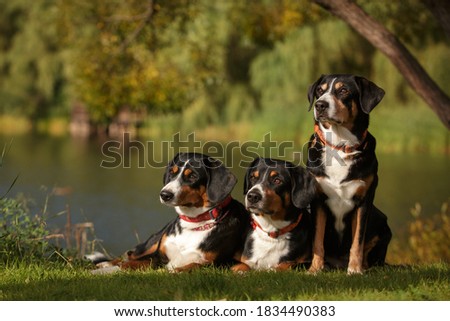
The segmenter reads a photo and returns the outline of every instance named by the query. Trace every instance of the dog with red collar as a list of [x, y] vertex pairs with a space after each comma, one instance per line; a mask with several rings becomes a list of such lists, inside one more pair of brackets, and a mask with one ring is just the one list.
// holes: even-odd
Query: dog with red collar
[[312, 234], [310, 216], [306, 208], [315, 196], [316, 191], [314, 178], [304, 169], [286, 161], [266, 158], [256, 158], [247, 171], [244, 185], [245, 203], [247, 209], [251, 215], [251, 224], [247, 231], [244, 245], [241, 251], [236, 254], [235, 259], [240, 262], [231, 268], [236, 272], [244, 272], [252, 269], [257, 270], [285, 270], [298, 265], [309, 262], [311, 258]]
[[218, 160], [199, 153], [180, 153], [168, 164], [164, 176], [164, 186], [159, 194], [161, 203], [175, 208], [177, 216], [160, 231], [156, 233], [127, 253], [127, 260], [120, 264], [122, 268], [135, 268], [149, 265], [155, 267], [166, 266], [168, 270], [178, 272], [186, 271], [208, 264], [230, 263], [238, 247], [242, 244], [244, 231], [249, 222], [249, 217], [243, 205], [231, 197], [231, 193], [237, 181], [236, 177]]
[[320, 197], [312, 203], [311, 209], [315, 222], [315, 234], [313, 244], [313, 259], [309, 272], [316, 273], [323, 269], [326, 263], [336, 266], [346, 266], [348, 274], [359, 274], [371, 266], [384, 264], [388, 245], [391, 238], [391, 232], [385, 215], [373, 205], [378, 179], [377, 173], [378, 164], [375, 152], [376, 139], [368, 132], [369, 114], [384, 96], [384, 90], [365, 78], [352, 75], [338, 74], [322, 75], [322, 76], [310, 86], [308, 94], [311, 109], [314, 105], [315, 132], [309, 141], [307, 167], [318, 181]]

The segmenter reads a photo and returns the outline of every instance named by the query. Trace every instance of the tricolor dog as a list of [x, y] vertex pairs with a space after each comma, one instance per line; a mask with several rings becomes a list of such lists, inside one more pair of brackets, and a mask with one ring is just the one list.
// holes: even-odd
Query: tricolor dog
[[299, 264], [310, 262], [312, 242], [312, 226], [310, 216], [306, 209], [316, 193], [314, 178], [304, 169], [284, 161], [265, 158], [257, 158], [247, 170], [244, 186], [245, 200], [245, 206], [251, 214], [251, 224], [247, 231], [244, 246], [241, 252], [236, 255], [236, 260], [240, 262], [231, 268], [237, 272], [243, 272], [251, 269], [260, 270], [285, 270]]
[[194, 153], [180, 153], [168, 164], [164, 177], [164, 186], [160, 193], [160, 201], [164, 204], [174, 208], [178, 216], [159, 232], [149, 237], [146, 241], [127, 253], [128, 257], [126, 261], [121, 263], [121, 268], [130, 268], [148, 265], [154, 266], [165, 266], [171, 271], [186, 271], [206, 264], [225, 263], [231, 261], [236, 251], [243, 241], [244, 230], [249, 223], [249, 217], [243, 205], [232, 198], [230, 194], [237, 181], [234, 175], [219, 161], [202, 154]]
[[315, 131], [309, 143], [307, 167], [317, 180], [321, 197], [312, 204], [312, 213], [315, 220], [315, 234], [313, 244], [313, 260], [309, 271], [315, 273], [323, 269], [325, 262], [335, 265], [346, 265], [348, 274], [361, 273], [367, 267], [384, 264], [387, 248], [391, 238], [391, 232], [385, 215], [373, 205], [378, 179], [377, 172], [378, 164], [375, 152], [376, 139], [368, 132], [369, 114], [384, 96], [384, 90], [365, 78], [351, 75], [332, 74], [322, 76], [310, 86], [308, 94], [310, 109], [314, 106]]

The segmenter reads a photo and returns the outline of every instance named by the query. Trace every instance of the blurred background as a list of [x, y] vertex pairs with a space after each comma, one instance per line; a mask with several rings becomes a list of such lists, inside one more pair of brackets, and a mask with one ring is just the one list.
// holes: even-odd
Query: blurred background
[[[158, 202], [164, 169], [138, 165], [143, 154], [166, 163], [173, 154], [162, 152], [163, 141], [171, 141], [177, 132], [184, 139], [191, 133], [202, 142], [261, 141], [268, 132], [276, 142], [289, 141], [296, 146], [290, 153], [301, 151], [313, 131], [313, 118], [306, 95], [309, 85], [324, 73], [350, 73], [364, 76], [386, 90], [386, 97], [371, 114], [370, 132], [377, 138], [380, 180], [375, 204], [388, 215], [394, 236], [388, 260], [400, 262], [449, 258], [450, 225], [448, 214], [450, 183], [450, 133], [431, 109], [411, 89], [392, 63], [368, 42], [340, 20], [310, 1], [300, 0], [209, 1], [205, 0], [133, 0], [125, 1], [77, 0], [0, 0], [0, 148], [4, 146], [0, 166], [0, 197], [16, 199], [29, 216], [45, 217], [45, 226], [55, 235], [61, 235], [61, 246], [75, 246], [81, 235], [114, 255], [119, 255], [158, 230], [176, 213]], [[450, 94], [450, 42], [433, 15], [420, 0], [392, 1], [357, 0], [358, 5], [397, 36], [445, 93]], [[120, 148], [123, 158], [130, 158], [131, 166], [108, 169], [99, 166], [105, 158], [101, 147], [108, 141], [122, 142], [125, 131], [145, 146], [145, 150]], [[240, 180], [233, 195], [242, 201], [242, 178], [246, 169], [238, 166], [239, 150], [234, 150], [232, 170]]]

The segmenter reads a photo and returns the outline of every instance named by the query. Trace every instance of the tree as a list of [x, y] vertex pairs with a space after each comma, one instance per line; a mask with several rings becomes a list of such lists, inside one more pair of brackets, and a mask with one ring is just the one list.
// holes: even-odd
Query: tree
[[54, 115], [65, 115], [67, 111], [65, 102], [67, 94], [65, 85], [66, 80], [64, 61], [64, 50], [59, 43], [59, 33], [58, 26], [53, 23], [58, 14], [57, 8], [54, 1], [48, 0], [38, 0], [30, 2], [24, 0], [10, 1], [0, 0], [0, 99], [1, 103], [0, 112], [25, 115], [34, 119], [43, 118]]
[[88, 108], [93, 124], [109, 124], [123, 107], [132, 111], [165, 112], [180, 111], [187, 99], [189, 79], [174, 61], [181, 49], [171, 53], [166, 52], [172, 41], [177, 41], [169, 38], [179, 36], [178, 24], [182, 23], [184, 16], [189, 14], [190, 1], [178, 0], [159, 4], [157, 0], [103, 1], [80, 0], [76, 2], [61, 1], [59, 6], [60, 16], [59, 23], [63, 25], [66, 36], [64, 45], [68, 50], [69, 62], [74, 96]]
[[[317, 4], [344, 21], [390, 59], [412, 88], [430, 107], [437, 115], [445, 126], [450, 129], [450, 98], [434, 81], [407, 48], [388, 29], [366, 13], [364, 10], [351, 0], [312, 0]], [[441, 4], [444, 18], [449, 16], [448, 3], [444, 0], [424, 0], [425, 5], [432, 5]], [[433, 8], [431, 11], [436, 12]]]

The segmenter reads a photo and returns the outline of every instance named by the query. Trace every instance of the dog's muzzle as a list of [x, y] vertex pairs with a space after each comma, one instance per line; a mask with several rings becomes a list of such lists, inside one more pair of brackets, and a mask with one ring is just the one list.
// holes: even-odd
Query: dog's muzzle
[[171, 201], [174, 197], [175, 196], [174, 193], [171, 192], [166, 190], [162, 190], [160, 193], [160, 197], [163, 202], [167, 202]]
[[318, 115], [324, 115], [327, 111], [329, 107], [329, 103], [327, 101], [323, 100], [317, 100], [315, 104], [315, 108]]
[[249, 204], [255, 204], [261, 201], [262, 200], [262, 196], [260, 192], [256, 191], [251, 191], [247, 194], [246, 198]]

